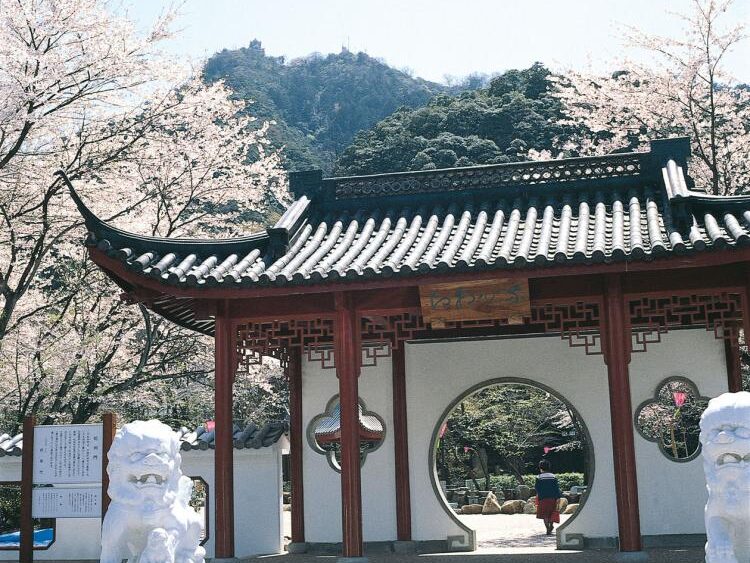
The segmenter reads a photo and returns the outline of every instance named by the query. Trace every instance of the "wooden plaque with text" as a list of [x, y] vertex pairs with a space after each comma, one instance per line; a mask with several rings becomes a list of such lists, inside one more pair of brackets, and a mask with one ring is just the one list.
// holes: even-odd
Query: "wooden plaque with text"
[[524, 316], [530, 316], [530, 304], [528, 279], [512, 279], [504, 278], [499, 279], [452, 283], [445, 283], [420, 286], [420, 299], [423, 318], [434, 328], [443, 328], [448, 321], [457, 321], [495, 319], [507, 319], [510, 324], [520, 324]]

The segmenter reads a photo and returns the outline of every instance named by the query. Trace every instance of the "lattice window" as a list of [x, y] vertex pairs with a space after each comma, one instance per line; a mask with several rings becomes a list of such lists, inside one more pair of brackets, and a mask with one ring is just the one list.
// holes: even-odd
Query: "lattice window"
[[239, 326], [237, 342], [240, 365], [251, 365], [260, 363], [263, 356], [270, 356], [278, 359], [285, 365], [288, 359], [288, 351], [292, 348], [304, 348], [310, 359], [315, 359], [325, 363], [333, 361], [332, 352], [326, 352], [331, 346], [333, 335], [333, 319], [310, 319], [304, 320], [273, 321], [258, 323], [251, 323]]
[[[663, 334], [676, 327], [701, 326], [736, 345], [742, 314], [741, 295], [733, 293], [719, 293], [711, 295], [688, 295], [630, 300], [628, 306], [632, 331], [632, 352], [645, 352], [649, 345], [660, 342]], [[258, 364], [263, 356], [275, 357], [286, 365], [289, 348], [302, 348], [308, 361], [318, 361], [324, 369], [334, 369], [333, 319], [307, 319], [244, 324], [238, 328], [238, 350], [241, 365]], [[393, 349], [401, 346], [404, 341], [422, 338], [438, 338], [447, 334], [463, 336], [505, 330], [509, 325], [507, 318], [470, 321], [449, 321], [439, 329], [433, 330], [425, 321], [417, 308], [393, 315], [369, 315], [361, 317], [362, 367], [375, 366], [380, 358], [390, 357]], [[602, 355], [600, 327], [602, 303], [598, 302], [576, 302], [567, 304], [549, 304], [532, 306], [530, 317], [524, 317], [523, 322], [530, 330], [560, 335], [572, 347], [582, 347], [587, 355]]]
[[559, 332], [562, 339], [567, 341], [571, 347], [580, 347], [584, 348], [586, 355], [601, 355], [600, 312], [601, 308], [598, 303], [590, 303], [578, 302], [570, 305], [548, 305], [533, 307], [532, 312], [531, 322], [542, 324], [547, 332]]
[[691, 326], [701, 326], [714, 333], [717, 339], [728, 339], [731, 343], [736, 343], [742, 319], [742, 300], [740, 294], [726, 293], [719, 293], [711, 295], [689, 295], [653, 298], [647, 297], [629, 302], [629, 310], [633, 335], [632, 352], [646, 352], [649, 345], [661, 342], [661, 337], [673, 328]]

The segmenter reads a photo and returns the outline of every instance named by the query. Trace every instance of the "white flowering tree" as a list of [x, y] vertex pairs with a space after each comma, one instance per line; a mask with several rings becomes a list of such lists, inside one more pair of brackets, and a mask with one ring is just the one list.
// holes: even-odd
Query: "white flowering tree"
[[694, 0], [692, 11], [686, 14], [676, 14], [684, 23], [684, 32], [678, 37], [658, 37], [631, 30], [627, 37], [632, 47], [644, 50], [650, 61], [648, 65], [629, 60], [619, 61], [616, 71], [607, 76], [597, 76], [590, 73], [568, 72], [557, 78], [557, 95], [566, 105], [569, 123], [580, 127], [583, 133], [575, 138], [559, 139], [559, 149], [583, 155], [604, 153], [629, 146], [636, 149], [649, 139], [679, 135], [691, 136], [693, 157], [690, 170], [699, 189], [715, 194], [729, 194], [747, 190], [750, 180], [750, 87], [739, 84], [724, 65], [726, 55], [746, 36], [743, 24], [726, 24], [727, 11], [731, 9], [732, 0]]
[[264, 150], [266, 125], [254, 123], [241, 102], [231, 100], [223, 84], [206, 85], [159, 52], [159, 43], [168, 36], [173, 13], [166, 13], [147, 34], [138, 34], [126, 18], [110, 13], [102, 0], [0, 0], [0, 424], [15, 426], [25, 414], [42, 414], [41, 423], [58, 419], [84, 422], [102, 407], [159, 413], [166, 398], [181, 408], [203, 409], [211, 415], [211, 401], [202, 401], [211, 390], [212, 344], [141, 309], [120, 303], [117, 289], [88, 261], [81, 243], [86, 230], [55, 169], [64, 169], [85, 201], [100, 217], [132, 231], [163, 236], [230, 235], [254, 229], [253, 220], [280, 209], [286, 194], [277, 156]]

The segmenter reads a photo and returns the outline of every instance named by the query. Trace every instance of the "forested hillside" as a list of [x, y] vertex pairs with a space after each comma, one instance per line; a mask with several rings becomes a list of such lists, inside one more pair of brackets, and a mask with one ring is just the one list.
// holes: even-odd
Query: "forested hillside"
[[378, 123], [370, 130], [359, 132], [352, 144], [337, 161], [333, 172], [337, 175], [354, 175], [509, 162], [527, 159], [530, 148], [538, 151], [554, 149], [555, 140], [570, 134], [563, 123], [563, 106], [560, 100], [551, 93], [550, 73], [542, 64], [538, 63], [525, 70], [511, 70], [494, 78], [487, 88], [464, 92], [456, 96], [438, 95], [422, 108], [402, 108]]
[[209, 59], [203, 74], [209, 83], [222, 78], [240, 99], [254, 101], [248, 110], [261, 120], [273, 120], [277, 123], [268, 133], [274, 147], [284, 146], [282, 157], [287, 170], [320, 168], [329, 173], [337, 155], [350, 144], [356, 133], [370, 127], [402, 106], [412, 108], [420, 107], [437, 93], [453, 93], [477, 84], [477, 80], [451, 87], [412, 77], [363, 53], [354, 53], [344, 50], [337, 54], [322, 55], [316, 54], [287, 62], [284, 57], [267, 56], [259, 41], [252, 41], [248, 47], [235, 50], [223, 50]]

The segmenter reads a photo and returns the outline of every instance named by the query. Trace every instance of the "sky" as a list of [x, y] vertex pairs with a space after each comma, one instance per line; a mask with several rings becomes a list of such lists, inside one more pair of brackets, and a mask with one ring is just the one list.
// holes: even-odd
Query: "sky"
[[[617, 59], [626, 55], [645, 62], [646, 53], [625, 50], [621, 35], [622, 26], [633, 26], [645, 32], [680, 37], [683, 23], [669, 12], [686, 12], [693, 0], [320, 0], [185, 0], [176, 24], [180, 32], [166, 47], [167, 52], [197, 62], [224, 48], [231, 49], [247, 46], [252, 39], [260, 39], [268, 55], [296, 58], [315, 52], [323, 53], [340, 52], [343, 46], [354, 52], [361, 51], [428, 80], [444, 82], [446, 76], [460, 77], [476, 72], [492, 75], [511, 68], [526, 68], [538, 60], [555, 69], [610, 71], [615, 68]], [[126, 13], [145, 30], [171, 2], [167, 0], [130, 0]], [[738, 80], [750, 83], [750, 39], [726, 59], [726, 67]], [[726, 16], [726, 23], [750, 22], [750, 0], [737, 0]]]

